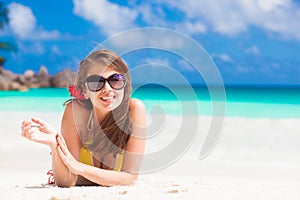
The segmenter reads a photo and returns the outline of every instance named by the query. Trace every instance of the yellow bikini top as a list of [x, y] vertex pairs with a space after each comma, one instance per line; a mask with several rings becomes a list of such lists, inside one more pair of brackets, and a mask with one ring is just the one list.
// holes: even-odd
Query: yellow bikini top
[[[80, 162], [81, 162], [88, 165], [93, 166], [93, 159], [92, 154], [88, 149], [83, 146], [80, 150]], [[113, 169], [115, 171], [121, 171], [122, 165], [123, 163], [124, 151], [120, 152], [122, 153], [117, 154], [115, 163]]]

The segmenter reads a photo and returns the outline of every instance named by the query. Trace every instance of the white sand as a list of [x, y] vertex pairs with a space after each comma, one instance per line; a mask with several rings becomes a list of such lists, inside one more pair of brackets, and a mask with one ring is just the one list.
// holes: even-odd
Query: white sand
[[[22, 120], [35, 116], [40, 117], [59, 129], [61, 113], [38, 113], [0, 112], [1, 123], [0, 128], [1, 139], [0, 144], [0, 199], [124, 199], [201, 199], [265, 199], [300, 199], [300, 133], [299, 129], [300, 119], [262, 119], [226, 118], [221, 138], [213, 152], [203, 160], [198, 159], [201, 146], [201, 134], [184, 157], [171, 166], [152, 173], [141, 175], [136, 185], [128, 187], [123, 186], [111, 187], [83, 187], [61, 188], [46, 185], [48, 178], [46, 174], [50, 167], [50, 157], [48, 147], [28, 141], [20, 136], [20, 124]], [[162, 137], [160, 145], [163, 149], [165, 139], [172, 136], [167, 134], [174, 131], [168, 124], [163, 132], [168, 136]], [[205, 131], [210, 121], [209, 117], [201, 117], [201, 129]], [[178, 117], [168, 116], [168, 121], [172, 124], [176, 124]], [[147, 147], [148, 151], [155, 151], [154, 144], [150, 142]]]

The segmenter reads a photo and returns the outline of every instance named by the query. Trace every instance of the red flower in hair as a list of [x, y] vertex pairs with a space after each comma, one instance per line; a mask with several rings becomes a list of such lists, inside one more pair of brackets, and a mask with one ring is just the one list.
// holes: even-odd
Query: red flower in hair
[[70, 96], [71, 96], [78, 99], [79, 100], [84, 100], [85, 99], [84, 95], [81, 94], [81, 90], [79, 89], [76, 90], [76, 86], [72, 85], [74, 86], [70, 86], [69, 88]]

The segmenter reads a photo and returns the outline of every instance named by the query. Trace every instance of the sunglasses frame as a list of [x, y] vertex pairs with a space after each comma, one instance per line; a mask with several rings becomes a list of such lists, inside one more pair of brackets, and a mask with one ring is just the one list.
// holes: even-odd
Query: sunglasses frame
[[[125, 75], [116, 73], [113, 74], [106, 78], [102, 77], [104, 76], [96, 75], [92, 75], [88, 76], [85, 80], [85, 85], [88, 89], [88, 90], [92, 92], [97, 92], [104, 88], [106, 81], [109, 84], [112, 89], [116, 90], [120, 90], [124, 88], [126, 84], [126, 79]], [[92, 90], [89, 86], [87, 79], [91, 77], [97, 77], [99, 78], [97, 82], [99, 83], [102, 82], [103, 84], [100, 89]], [[115, 75], [122, 76], [123, 78], [123, 80], [122, 80], [124, 83], [122, 87], [120, 88], [116, 88], [111, 85], [110, 81], [113, 81], [109, 79], [111, 79], [115, 76], [117, 76]]]

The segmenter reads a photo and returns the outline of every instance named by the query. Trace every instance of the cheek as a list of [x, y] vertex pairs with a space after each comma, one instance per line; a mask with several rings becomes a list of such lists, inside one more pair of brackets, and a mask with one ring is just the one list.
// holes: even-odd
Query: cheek
[[93, 92], [87, 91], [86, 96], [86, 97], [90, 99], [93, 105], [94, 105], [98, 95], [98, 92]]
[[119, 106], [122, 102], [124, 97], [124, 89], [120, 90], [117, 90], [115, 93], [116, 96], [113, 107], [115, 108]]
[[90, 93], [88, 89], [85, 87], [83, 89], [83, 93], [86, 99], [88, 99], [90, 95], [89, 93]]

